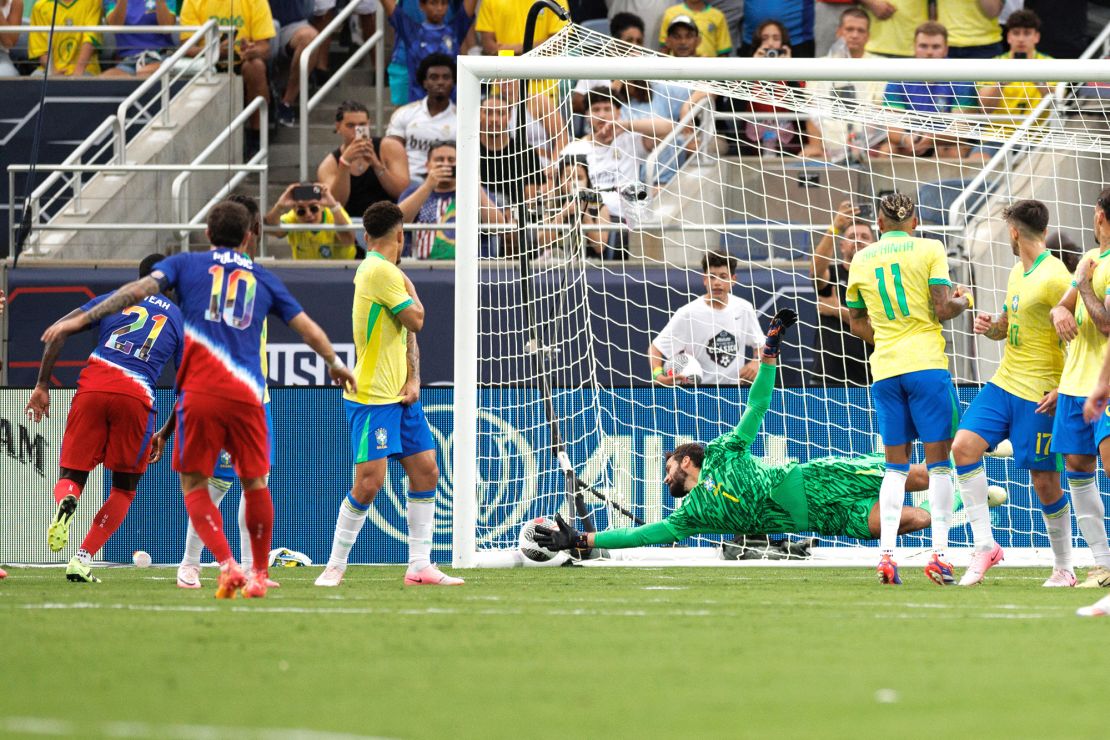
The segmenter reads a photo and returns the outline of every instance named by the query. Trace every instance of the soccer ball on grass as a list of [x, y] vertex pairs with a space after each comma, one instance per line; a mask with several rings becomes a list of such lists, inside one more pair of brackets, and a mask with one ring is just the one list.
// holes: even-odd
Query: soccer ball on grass
[[558, 525], [553, 519], [545, 517], [539, 517], [526, 521], [521, 528], [518, 541], [520, 550], [526, 561], [539, 564], [550, 562], [560, 554], [537, 545], [535, 541], [535, 530], [537, 526], [543, 526], [552, 529], [558, 529]]

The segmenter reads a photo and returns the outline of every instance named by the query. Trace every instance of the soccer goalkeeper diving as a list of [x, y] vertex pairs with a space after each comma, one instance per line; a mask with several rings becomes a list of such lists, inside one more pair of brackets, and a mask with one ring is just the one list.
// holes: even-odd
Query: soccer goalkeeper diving
[[[538, 525], [535, 531], [535, 543], [550, 550], [605, 548], [614, 549], [673, 543], [697, 534], [767, 534], [811, 531], [860, 539], [876, 539], [880, 531], [878, 499], [885, 468], [883, 454], [849, 458], [827, 457], [801, 463], [772, 464], [750, 454], [749, 449], [769, 408], [775, 382], [778, 357], [785, 334], [797, 321], [797, 313], [787, 308], [776, 313], [769, 327], [758, 374], [751, 388], [747, 406], [737, 427], [706, 445], [685, 443], [666, 455], [666, 482], [673, 497], [687, 497], [682, 506], [661, 522], [638, 527], [582, 534], [557, 515], [558, 530]], [[930, 527], [931, 515], [925, 508], [902, 507], [899, 535]], [[929, 486], [925, 465], [912, 466], [906, 485], [908, 491], [925, 490]]]

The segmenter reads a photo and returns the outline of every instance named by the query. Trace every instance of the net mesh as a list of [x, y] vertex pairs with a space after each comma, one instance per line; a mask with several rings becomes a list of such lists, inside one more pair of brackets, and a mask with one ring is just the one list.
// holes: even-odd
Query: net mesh
[[[597, 529], [657, 521], [675, 506], [662, 484], [665, 451], [685, 440], [709, 441], [738, 422], [759, 338], [737, 329], [742, 319], [685, 318], [701, 345], [659, 339], [678, 310], [707, 294], [700, 263], [708, 252], [725, 251], [740, 261], [728, 306], [749, 305], [763, 330], [777, 308], [794, 307], [802, 318], [780, 365], [779, 389], [752, 453], [777, 461], [880, 452], [863, 344], [849, 333], [843, 297], [851, 253], [878, 238], [874, 215], [881, 196], [901, 191], [917, 203], [918, 235], [942, 240], [954, 282], [973, 287], [978, 312], [1000, 313], [1014, 259], [1002, 210], [1015, 199], [1036, 198], [1049, 205], [1051, 239], [1070, 268], [1094, 242], [1089, 229], [1092, 208], [1105, 179], [1103, 159], [1110, 145], [1098, 87], [1074, 81], [1039, 83], [928, 83], [602, 80], [483, 80], [480, 124], [483, 201], [479, 274], [478, 549], [514, 548], [518, 525], [528, 517], [572, 512], [566, 490], [578, 489]], [[1010, 502], [991, 514], [1003, 546], [1045, 548], [1048, 543], [1028, 475], [1007, 458], [990, 458], [987, 476], [1007, 490]], [[963, 408], [997, 367], [1003, 344], [973, 336], [971, 311], [944, 326]], [[597, 57], [600, 76], [607, 58], [658, 54], [580, 27], [569, 26], [532, 52], [533, 57]], [[962, 509], [950, 535], [955, 547], [971, 543]], [[652, 345], [661, 350], [665, 385], [652, 379]], [[902, 538], [904, 547], [925, 546], [928, 532]], [[818, 538], [818, 545], [855, 545], [839, 538]], [[670, 385], [672, 375], [687, 372], [690, 383]], [[714, 545], [720, 537], [706, 537], [684, 545]], [[695, 373], [683, 369], [695, 357]]]

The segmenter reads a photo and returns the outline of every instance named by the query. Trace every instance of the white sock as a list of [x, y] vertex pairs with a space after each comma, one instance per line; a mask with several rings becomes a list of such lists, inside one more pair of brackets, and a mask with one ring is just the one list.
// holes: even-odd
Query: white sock
[[408, 529], [409, 561], [408, 572], [416, 572], [425, 568], [431, 564], [430, 558], [433, 542], [435, 511], [435, 489], [425, 492], [409, 491], [406, 514]]
[[364, 505], [358, 502], [348, 493], [341, 505], [339, 510], [332, 548], [328, 561], [327, 566], [345, 568], [351, 550], [366, 520], [369, 505]]
[[240, 563], [245, 573], [248, 572], [253, 568], [253, 551], [252, 551], [250, 534], [245, 522], [245, 494], [241, 493], [240, 499], [238, 505], [238, 524], [240, 539]]
[[954, 483], [950, 464], [946, 461], [928, 464], [929, 485], [928, 493], [931, 507], [932, 526], [931, 527], [933, 552], [943, 559], [949, 542], [949, 531], [954, 501]]
[[[185, 547], [181, 565], [199, 566], [202, 552], [204, 548], [204, 543], [196, 532], [190, 519], [188, 520]], [[234, 483], [230, 480], [213, 477], [208, 479], [208, 492], [213, 503], [218, 507], [226, 494]]]
[[1105, 510], [1095, 475], [1068, 472], [1066, 476], [1068, 480], [1072, 503], [1079, 529], [1090, 550], [1097, 565], [1110, 568], [1110, 553], [1104, 519]]
[[1054, 556], [1054, 569], [1072, 570], [1071, 508], [1067, 496], [1063, 495], [1060, 500], [1052, 504], [1046, 505], [1042, 504], [1042, 514]]
[[881, 484], [879, 500], [880, 514], [880, 545], [882, 554], [893, 554], [895, 548], [902, 509], [905, 498], [905, 489], [909, 468], [909, 464], [895, 464], [887, 463], [885, 473]]
[[971, 527], [976, 551], [990, 551], [995, 543], [992, 532], [988, 502], [988, 482], [982, 461], [970, 465], [957, 467], [964, 507]]

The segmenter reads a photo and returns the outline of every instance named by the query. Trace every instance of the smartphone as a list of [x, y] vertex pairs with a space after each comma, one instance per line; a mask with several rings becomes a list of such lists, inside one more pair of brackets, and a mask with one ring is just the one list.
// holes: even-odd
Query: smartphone
[[362, 139], [368, 139], [370, 138], [368, 125], [359, 125], [355, 127], [355, 138]]
[[453, 179], [457, 179], [457, 165], [452, 165], [451, 168], [451, 178]]
[[292, 192], [292, 199], [299, 202], [320, 200], [322, 194], [322, 190], [318, 185], [312, 184], [306, 185], [299, 185], [295, 187]]
[[1013, 52], [1013, 59], [1027, 59], [1029, 55], [1025, 52]]
[[873, 207], [871, 203], [862, 203], [857, 205], [858, 212], [857, 217], [861, 219], [868, 220], [872, 219], [874, 215]]

